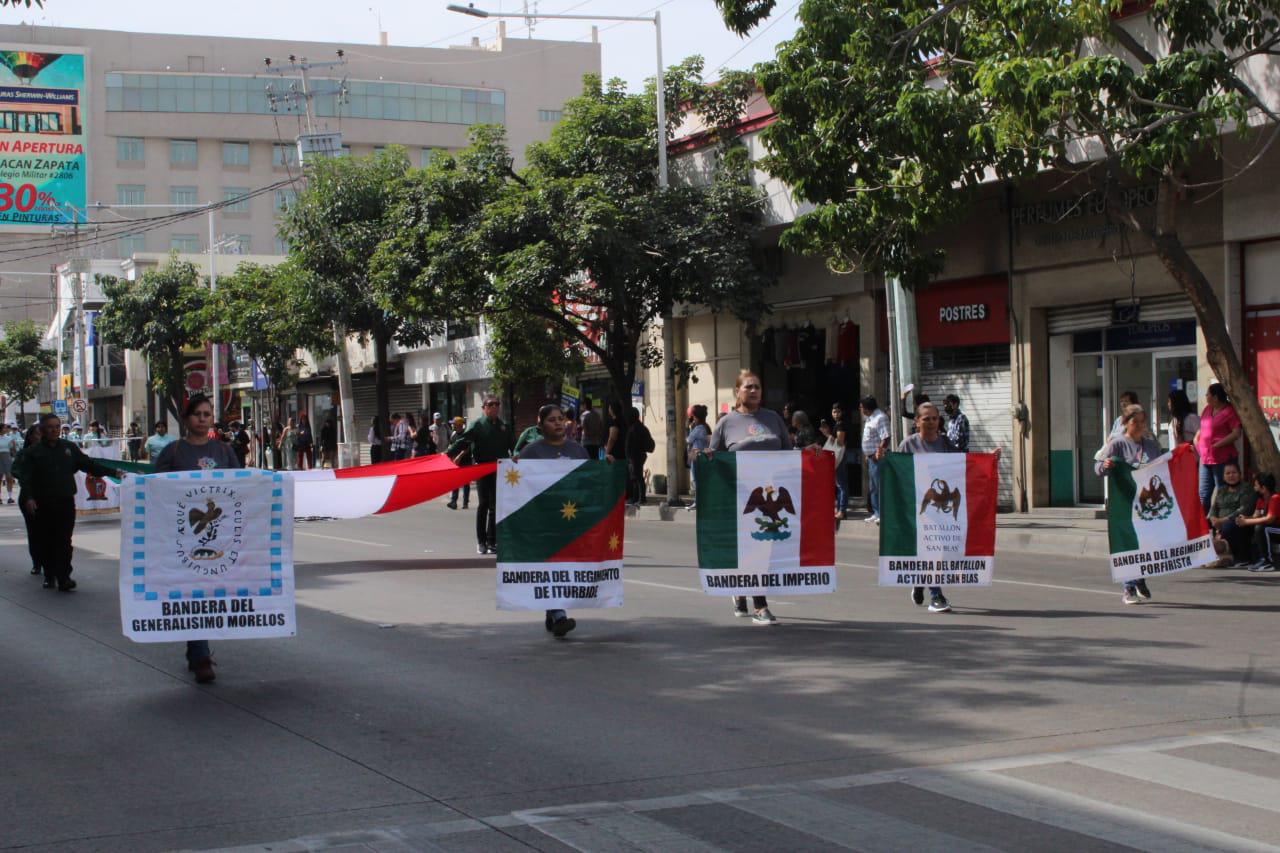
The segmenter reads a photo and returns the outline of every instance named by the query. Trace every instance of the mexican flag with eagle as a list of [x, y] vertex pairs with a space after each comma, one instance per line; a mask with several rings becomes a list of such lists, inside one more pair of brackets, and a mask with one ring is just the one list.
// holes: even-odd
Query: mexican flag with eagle
[[698, 456], [694, 468], [697, 487], [697, 550], [702, 587], [707, 594], [721, 596], [831, 593], [836, 589], [834, 500], [835, 490], [834, 454], [805, 451], [717, 452], [712, 457]]

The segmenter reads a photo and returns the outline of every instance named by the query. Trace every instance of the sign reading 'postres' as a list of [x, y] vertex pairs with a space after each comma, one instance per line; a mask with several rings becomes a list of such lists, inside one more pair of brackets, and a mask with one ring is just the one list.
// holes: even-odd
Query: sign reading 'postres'
[[250, 470], [214, 470], [130, 477], [123, 483], [120, 594], [124, 634], [137, 642], [291, 636], [296, 634], [292, 553], [293, 483], [282, 475]]
[[884, 586], [990, 586], [994, 564], [995, 516], [998, 481], [996, 457], [991, 454], [932, 453], [920, 454], [890, 453], [881, 466], [879, 585]]
[[1109, 474], [1108, 530], [1111, 555], [1112, 581], [1121, 582], [1183, 571], [1217, 560], [1210, 530], [1198, 498], [1198, 460], [1191, 445], [1186, 444], [1137, 469], [1118, 461]]

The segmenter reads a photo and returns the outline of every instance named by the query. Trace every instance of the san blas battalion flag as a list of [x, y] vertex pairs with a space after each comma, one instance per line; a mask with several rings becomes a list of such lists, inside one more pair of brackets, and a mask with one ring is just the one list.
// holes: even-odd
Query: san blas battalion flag
[[1191, 445], [1186, 444], [1137, 468], [1117, 460], [1109, 473], [1108, 522], [1112, 580], [1121, 582], [1192, 569], [1217, 559], [1210, 531], [1198, 497], [1198, 459]]
[[498, 462], [496, 490], [497, 606], [503, 610], [530, 610], [620, 607], [623, 602], [622, 578], [625, 510], [626, 463], [619, 461], [564, 459], [515, 461], [507, 459]]
[[995, 544], [995, 520], [998, 485], [997, 459], [993, 454], [966, 453], [894, 453], [887, 454], [881, 464], [879, 586], [938, 586], [961, 585], [989, 586], [992, 580]]
[[836, 589], [834, 497], [835, 479], [834, 454], [793, 451], [717, 452], [710, 458], [699, 454], [694, 469], [697, 485], [697, 540], [699, 569], [704, 592], [718, 596], [831, 593]]

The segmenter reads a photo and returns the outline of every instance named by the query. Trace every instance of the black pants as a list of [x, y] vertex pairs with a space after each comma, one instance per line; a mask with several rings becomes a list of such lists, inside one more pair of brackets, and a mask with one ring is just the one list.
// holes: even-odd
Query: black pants
[[370, 464], [376, 464], [383, 461], [383, 447], [379, 444], [370, 445]]
[[38, 552], [38, 538], [36, 532], [35, 523], [33, 514], [29, 512], [21, 499], [21, 494], [20, 499], [19, 507], [23, 517], [28, 541], [28, 549], [32, 562], [33, 569], [41, 567], [40, 556]]
[[589, 459], [594, 460], [598, 459], [601, 445], [597, 444], [584, 444], [584, 447], [588, 454]]
[[[765, 609], [768, 605], [766, 596], [752, 596], [752, 603], [754, 608], [758, 610]], [[742, 607], [746, 606], [746, 596], [734, 596], [735, 606], [741, 605]]]
[[71, 575], [72, 539], [76, 518], [74, 497], [48, 498], [38, 501], [32, 525], [36, 540], [36, 552], [39, 564], [44, 568], [46, 575], [59, 582], [65, 582]]
[[628, 480], [627, 495], [630, 500], [637, 503], [645, 503], [645, 489], [644, 470], [647, 454], [630, 457], [628, 461]]
[[495, 522], [496, 514], [496, 474], [490, 474], [476, 481], [478, 504], [476, 515], [476, 532], [478, 544], [493, 547], [496, 543]]

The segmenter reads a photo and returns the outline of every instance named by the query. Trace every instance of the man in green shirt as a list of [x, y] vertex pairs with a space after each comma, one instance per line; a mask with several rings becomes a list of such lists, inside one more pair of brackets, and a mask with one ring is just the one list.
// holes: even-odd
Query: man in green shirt
[[[509, 457], [513, 441], [511, 429], [499, 419], [500, 403], [496, 395], [488, 394], [483, 399], [483, 416], [472, 423], [449, 447], [447, 453], [456, 463], [464, 450], [468, 450], [473, 463], [481, 464]], [[478, 505], [476, 518], [477, 554], [496, 553], [495, 511], [496, 507], [496, 473], [480, 478], [477, 482]]]
[[39, 562], [46, 572], [46, 586], [56, 585], [59, 591], [68, 592], [77, 585], [70, 577], [73, 533], [76, 519], [75, 500], [76, 489], [75, 472], [80, 471], [97, 477], [118, 476], [120, 472], [89, 457], [74, 444], [61, 437], [61, 422], [57, 415], [45, 414], [40, 419], [40, 442], [24, 450], [15, 466], [15, 474], [21, 484], [25, 508], [33, 517], [32, 532], [35, 536]]

